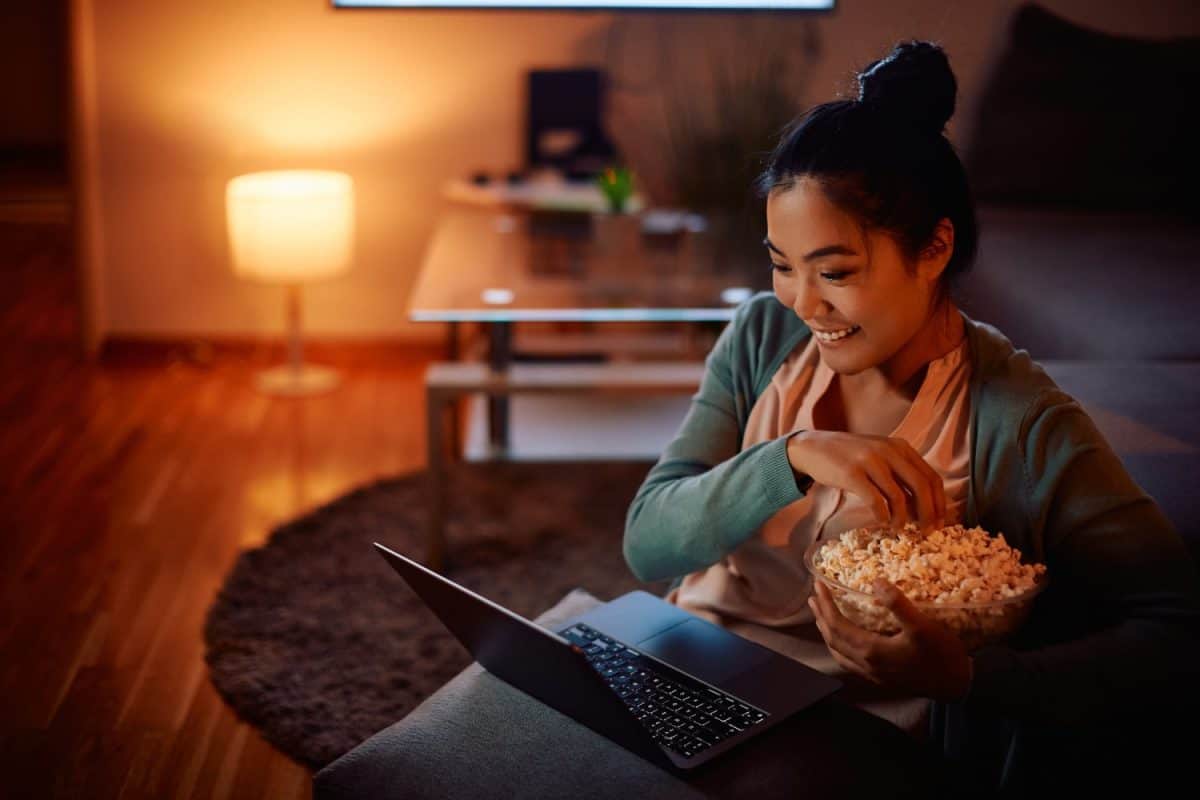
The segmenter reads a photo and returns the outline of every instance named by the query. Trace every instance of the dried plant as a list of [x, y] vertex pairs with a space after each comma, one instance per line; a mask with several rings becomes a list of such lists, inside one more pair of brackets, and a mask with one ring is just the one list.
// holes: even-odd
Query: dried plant
[[609, 63], [617, 100], [622, 91], [654, 99], [636, 104], [612, 126], [627, 160], [653, 203], [685, 208], [703, 214], [743, 244], [750, 242], [761, 251], [762, 210], [751, 186], [783, 129], [803, 108], [807, 74], [819, 50], [814, 21], [798, 17], [722, 19], [716, 17], [689, 22], [658, 22], [653, 36], [643, 36], [642, 46], [655, 49], [655, 58], [643, 62], [637, 79], [630, 80], [628, 65]]

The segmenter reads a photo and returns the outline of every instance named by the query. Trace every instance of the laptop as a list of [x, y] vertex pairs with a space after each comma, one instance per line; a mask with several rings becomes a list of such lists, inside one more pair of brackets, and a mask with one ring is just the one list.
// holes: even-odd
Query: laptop
[[645, 591], [632, 591], [547, 630], [377, 542], [374, 546], [483, 667], [504, 681], [656, 765], [667, 769], [688, 770], [706, 763], [837, 691], [842, 682], [687, 612]]

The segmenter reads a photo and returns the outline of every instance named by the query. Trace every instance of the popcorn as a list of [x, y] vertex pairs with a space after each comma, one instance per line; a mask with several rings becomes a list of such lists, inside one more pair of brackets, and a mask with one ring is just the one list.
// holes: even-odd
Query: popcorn
[[1007, 544], [1002, 534], [992, 537], [978, 526], [969, 530], [958, 524], [924, 533], [913, 523], [908, 523], [901, 531], [876, 527], [851, 529], [834, 540], [813, 543], [806, 560], [815, 576], [838, 582], [855, 593], [828, 584], [840, 611], [858, 626], [881, 633], [895, 633], [901, 628], [891, 611], [873, 599], [873, 583], [881, 577], [895, 585], [928, 616], [933, 617], [955, 631], [969, 648], [1003, 639], [1020, 626], [1031, 608], [1033, 598], [1044, 585], [1045, 565], [1020, 563], [1021, 552]]

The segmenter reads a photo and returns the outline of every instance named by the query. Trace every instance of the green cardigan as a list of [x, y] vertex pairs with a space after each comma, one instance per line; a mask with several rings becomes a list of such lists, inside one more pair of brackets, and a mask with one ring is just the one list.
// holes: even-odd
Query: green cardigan
[[[1050, 583], [1018, 638], [1008, 645], [977, 650], [968, 702], [973, 709], [1008, 719], [1069, 726], [1112, 717], [1117, 711], [1168, 698], [1191, 684], [1200, 658], [1200, 580], [1184, 543], [1155, 501], [1135, 483], [1082, 407], [1055, 384], [1042, 368], [994, 328], [964, 316], [971, 357], [971, 471], [965, 524], [1001, 534], [1030, 559], [1047, 564]], [[713, 565], [752, 536], [776, 512], [802, 496], [786, 456], [786, 436], [744, 449], [740, 448], [750, 411], [786, 357], [811, 334], [807, 326], [768, 291], [743, 302], [707, 357], [705, 375], [679, 431], [645, 479], [628, 510], [623, 548], [628, 566], [643, 582], [681, 576]], [[935, 709], [935, 720], [945, 721], [947, 709]]]

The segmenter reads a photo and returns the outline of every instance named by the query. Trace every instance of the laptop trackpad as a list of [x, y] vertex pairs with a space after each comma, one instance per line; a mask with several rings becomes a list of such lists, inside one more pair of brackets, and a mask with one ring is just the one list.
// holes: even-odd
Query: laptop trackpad
[[636, 644], [638, 649], [710, 683], [717, 684], [769, 658], [771, 652], [755, 646], [724, 630], [703, 620], [693, 619], [675, 626], [660, 634]]

